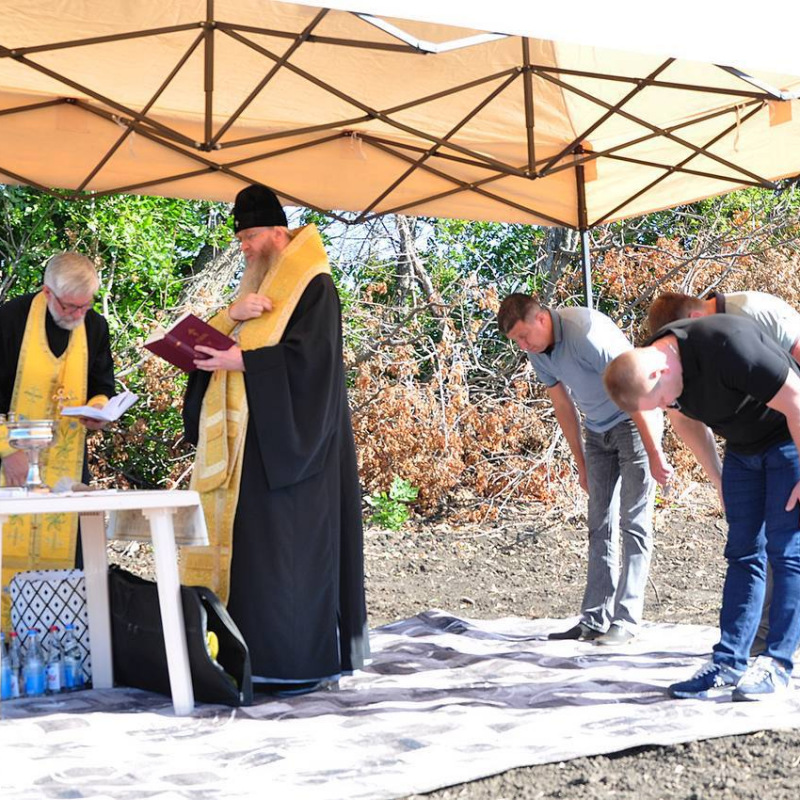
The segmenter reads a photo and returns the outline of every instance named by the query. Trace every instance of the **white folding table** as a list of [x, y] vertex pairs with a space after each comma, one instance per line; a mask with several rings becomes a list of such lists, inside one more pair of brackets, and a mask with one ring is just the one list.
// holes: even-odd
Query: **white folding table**
[[[112, 652], [108, 586], [108, 567], [106, 547], [105, 512], [139, 511], [150, 525], [134, 532], [116, 531], [114, 537], [140, 540], [149, 538], [153, 545], [159, 601], [167, 656], [171, 694], [176, 715], [188, 715], [193, 711], [194, 702], [179, 583], [175, 532], [173, 524], [173, 514], [182, 507], [191, 511], [193, 520], [180, 540], [180, 544], [203, 545], [208, 543], [207, 532], [198, 493], [193, 491], [166, 490], [162, 491], [102, 491], [60, 494], [28, 494], [11, 498], [0, 498], [0, 532], [10, 515], [73, 512], [80, 516], [92, 664], [92, 683], [95, 688], [111, 688], [113, 684]], [[2, 560], [2, 536], [0, 536], [0, 564]]]

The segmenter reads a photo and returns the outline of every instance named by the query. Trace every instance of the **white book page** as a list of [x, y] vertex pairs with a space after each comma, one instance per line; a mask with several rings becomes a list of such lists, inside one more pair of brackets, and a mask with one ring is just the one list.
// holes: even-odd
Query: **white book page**
[[130, 391], [125, 391], [111, 398], [103, 408], [96, 408], [92, 406], [74, 406], [62, 407], [61, 412], [62, 416], [67, 416], [86, 417], [92, 419], [109, 422], [117, 420], [120, 416], [138, 400], [138, 396]]

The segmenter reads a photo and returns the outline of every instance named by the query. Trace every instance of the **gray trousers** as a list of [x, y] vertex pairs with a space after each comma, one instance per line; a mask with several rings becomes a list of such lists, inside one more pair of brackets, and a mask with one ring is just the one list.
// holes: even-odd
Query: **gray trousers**
[[584, 429], [584, 443], [589, 496], [588, 505], [589, 548], [586, 588], [581, 610], [581, 621], [592, 629], [604, 631], [613, 623], [632, 632], [641, 622], [653, 542], [653, 518], [655, 483], [650, 474], [647, 455], [636, 425], [630, 420], [625, 420], [602, 434]]

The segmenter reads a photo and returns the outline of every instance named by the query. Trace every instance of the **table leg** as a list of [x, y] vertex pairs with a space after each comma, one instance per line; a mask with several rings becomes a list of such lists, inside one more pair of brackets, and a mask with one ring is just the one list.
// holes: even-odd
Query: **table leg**
[[[3, 529], [8, 519], [8, 515], [0, 515], [0, 569], [2, 566], [2, 539]], [[0, 668], [2, 668], [2, 648], [0, 648]]]
[[94, 688], [113, 688], [113, 668], [108, 583], [108, 566], [106, 548], [105, 521], [103, 512], [80, 512], [81, 533], [89, 626], [89, 632], [92, 669], [92, 684]]
[[172, 520], [173, 509], [143, 509], [142, 513], [149, 520], [154, 551], [158, 593], [173, 704], [176, 715], [189, 715], [193, 711], [194, 701], [177, 564], [177, 557]]

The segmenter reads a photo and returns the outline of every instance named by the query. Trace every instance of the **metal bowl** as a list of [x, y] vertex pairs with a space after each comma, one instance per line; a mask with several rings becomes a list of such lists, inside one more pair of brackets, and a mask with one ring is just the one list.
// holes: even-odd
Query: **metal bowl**
[[57, 423], [53, 420], [18, 420], [6, 422], [9, 439], [9, 444], [17, 449], [30, 450], [37, 450], [46, 448], [52, 443], [54, 436], [54, 428]]
[[52, 444], [54, 437], [54, 428], [57, 423], [53, 420], [25, 420], [14, 419], [5, 422], [8, 433], [9, 444], [16, 449], [28, 452], [29, 466], [25, 486], [29, 491], [46, 492], [50, 489], [42, 482], [39, 465], [39, 452]]

